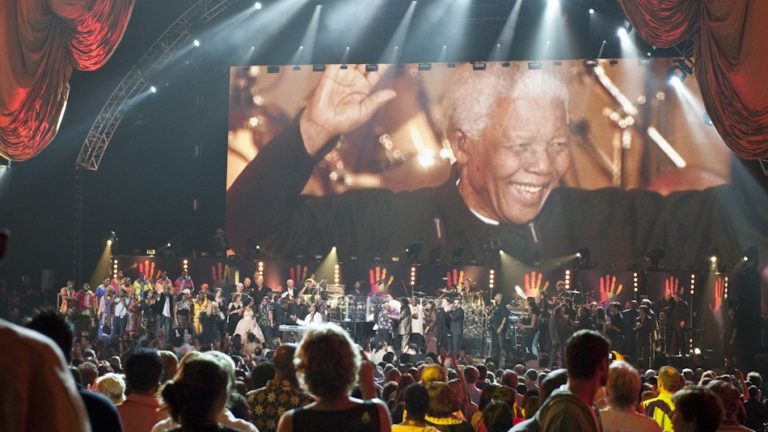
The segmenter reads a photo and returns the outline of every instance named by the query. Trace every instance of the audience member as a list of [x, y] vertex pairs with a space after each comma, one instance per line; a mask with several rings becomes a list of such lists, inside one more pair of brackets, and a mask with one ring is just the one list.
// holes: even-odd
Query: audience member
[[476, 386], [479, 377], [479, 373], [478, 369], [472, 366], [467, 366], [463, 371], [465, 378], [467, 386], [467, 391], [470, 399], [472, 403], [477, 404], [479, 400], [481, 390]]
[[723, 417], [717, 430], [719, 432], [750, 432], [751, 429], [739, 424], [738, 419], [739, 412], [743, 412], [743, 407], [741, 397], [738, 390], [733, 384], [718, 379], [712, 381], [707, 384], [706, 388], [712, 391], [720, 400], [723, 406]]
[[439, 432], [434, 427], [427, 425], [425, 418], [429, 405], [429, 393], [421, 384], [416, 383], [408, 386], [405, 391], [405, 408], [407, 415], [405, 419], [400, 423], [392, 426], [392, 432]]
[[164, 386], [162, 392], [163, 400], [168, 404], [173, 420], [181, 425], [170, 431], [185, 431], [206, 432], [210, 431], [225, 432], [234, 432], [234, 429], [219, 423], [219, 416], [226, 407], [231, 389], [231, 380], [226, 371], [218, 360], [209, 354], [204, 354], [186, 363], [182, 374]]
[[261, 432], [269, 432], [276, 431], [281, 415], [288, 410], [307, 405], [313, 401], [313, 397], [301, 389], [296, 378], [296, 371], [294, 365], [294, 359], [296, 348], [296, 344], [284, 344], [277, 348], [273, 357], [273, 378], [267, 382], [265, 386], [252, 391], [247, 394], [247, 400], [254, 418], [254, 422]]
[[600, 425], [599, 416], [593, 405], [595, 395], [598, 389], [606, 383], [608, 374], [609, 352], [609, 342], [602, 334], [589, 330], [580, 330], [573, 334], [566, 343], [565, 354], [568, 379], [566, 386], [553, 392], [539, 410], [535, 418], [543, 431], [600, 431]]
[[125, 368], [128, 397], [118, 408], [124, 430], [132, 432], [150, 432], [155, 424], [164, 418], [158, 410], [160, 405], [156, 395], [158, 390], [163, 369], [163, 365], [160, 356], [156, 350], [147, 348], [138, 348], [128, 357]]
[[[49, 430], [54, 424], [57, 431], [90, 431], [90, 426], [82, 399], [77, 395], [77, 389], [60, 349], [53, 344], [50, 339], [35, 331], [22, 328], [0, 319], [0, 346], [8, 348], [0, 357], [0, 423], [0, 430], [10, 432], [40, 431]], [[2, 236], [0, 232], [0, 249], [2, 249]]]
[[675, 405], [672, 399], [672, 395], [681, 388], [681, 384], [682, 378], [680, 374], [674, 367], [668, 366], [664, 366], [659, 370], [657, 383], [658, 391], [658, 396], [642, 403], [646, 415], [656, 421], [665, 432], [673, 432], [671, 417], [672, 412], [675, 410]]
[[[51, 338], [61, 349], [67, 362], [71, 360], [74, 332], [72, 326], [61, 313], [52, 309], [45, 309], [35, 313], [27, 325], [31, 329]], [[85, 407], [93, 431], [121, 431], [120, 419], [113, 403], [103, 395], [84, 388], [80, 383], [76, 383], [77, 390]]]
[[671, 414], [671, 420], [674, 432], [715, 432], [718, 428], [723, 416], [723, 407], [721, 402], [717, 396], [710, 390], [701, 386], [689, 386], [677, 392], [672, 397], [672, 402], [676, 408]]
[[425, 419], [429, 425], [433, 426], [441, 432], [473, 432], [471, 425], [454, 414], [462, 407], [447, 383], [439, 381], [433, 381], [427, 387], [429, 395], [429, 403], [428, 414]]
[[748, 390], [749, 399], [744, 404], [746, 413], [745, 426], [757, 431], [764, 427], [764, 424], [768, 423], [768, 407], [762, 403], [761, 403], [759, 398], [760, 392], [759, 388], [754, 385], [751, 385]]
[[483, 411], [483, 416], [482, 420], [485, 427], [488, 432], [506, 432], [512, 427], [513, 421], [513, 415], [512, 411], [506, 402], [499, 400], [493, 400], [487, 405]]
[[[316, 397], [316, 401], [306, 406], [287, 411], [281, 418], [278, 427], [279, 432], [303, 431], [310, 430], [319, 432], [347, 430], [388, 432], [391, 428], [389, 413], [385, 404], [379, 400], [372, 400], [376, 393], [373, 381], [373, 365], [367, 361], [361, 364], [361, 355], [348, 334], [338, 325], [331, 323], [312, 325], [305, 334], [295, 356], [297, 375], [303, 387]], [[350, 397], [350, 394], [360, 374], [360, 387], [365, 401]]]
[[109, 398], [114, 405], [121, 405], [125, 400], [125, 395], [126, 385], [121, 375], [110, 372], [98, 378], [95, 383], [97, 392]]
[[624, 361], [618, 361], [610, 364], [606, 388], [609, 407], [601, 411], [600, 415], [604, 432], [648, 432], [661, 431], [660, 426], [653, 420], [637, 412], [638, 400], [640, 393], [640, 377], [636, 369]]

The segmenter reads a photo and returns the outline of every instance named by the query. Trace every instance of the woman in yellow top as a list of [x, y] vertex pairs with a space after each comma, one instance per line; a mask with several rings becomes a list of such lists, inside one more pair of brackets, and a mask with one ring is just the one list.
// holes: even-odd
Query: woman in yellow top
[[200, 322], [200, 317], [203, 312], [207, 309], [208, 305], [208, 299], [202, 289], [193, 300], [194, 316], [193, 322], [195, 333], [199, 335], [202, 333], [202, 326]]

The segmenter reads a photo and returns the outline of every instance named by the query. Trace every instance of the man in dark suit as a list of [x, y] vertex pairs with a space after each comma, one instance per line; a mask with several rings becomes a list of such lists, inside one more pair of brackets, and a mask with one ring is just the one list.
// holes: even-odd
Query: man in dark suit
[[464, 325], [464, 312], [459, 298], [454, 298], [451, 308], [447, 311], [447, 316], [451, 337], [449, 347], [452, 355], [458, 356], [461, 346], [461, 339], [463, 335]]
[[176, 317], [174, 307], [174, 299], [172, 294], [165, 284], [159, 280], [156, 284], [156, 289], [159, 294], [154, 306], [154, 312], [156, 316], [156, 324], [158, 328], [163, 328], [166, 340], [170, 340], [171, 324], [176, 322]]

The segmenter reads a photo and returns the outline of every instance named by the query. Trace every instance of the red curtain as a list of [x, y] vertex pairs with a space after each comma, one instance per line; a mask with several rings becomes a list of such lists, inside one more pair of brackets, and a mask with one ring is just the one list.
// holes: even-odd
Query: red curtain
[[85, 71], [97, 70], [108, 60], [123, 36], [133, 8], [134, 0], [1, 0], [5, 3], [0, 9], [0, 156], [15, 161], [27, 160], [42, 151], [55, 136], [64, 111], [69, 91], [68, 81], [74, 68]]
[[654, 46], [671, 47], [693, 36], [694, 40], [695, 75], [699, 84], [706, 110], [724, 141], [738, 156], [748, 159], [768, 158], [768, 0], [619, 0], [627, 17], [643, 39]]

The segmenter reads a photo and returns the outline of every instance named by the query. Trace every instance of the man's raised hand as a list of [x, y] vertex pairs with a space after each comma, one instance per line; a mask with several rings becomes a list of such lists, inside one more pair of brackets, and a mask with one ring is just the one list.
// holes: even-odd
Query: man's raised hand
[[366, 72], [364, 64], [346, 69], [342, 69], [337, 65], [327, 67], [314, 91], [300, 120], [300, 129], [307, 153], [314, 156], [334, 136], [346, 133], [362, 125], [369, 120], [378, 109], [396, 96], [395, 91], [390, 89], [374, 90], [389, 66], [380, 66], [378, 71]]

